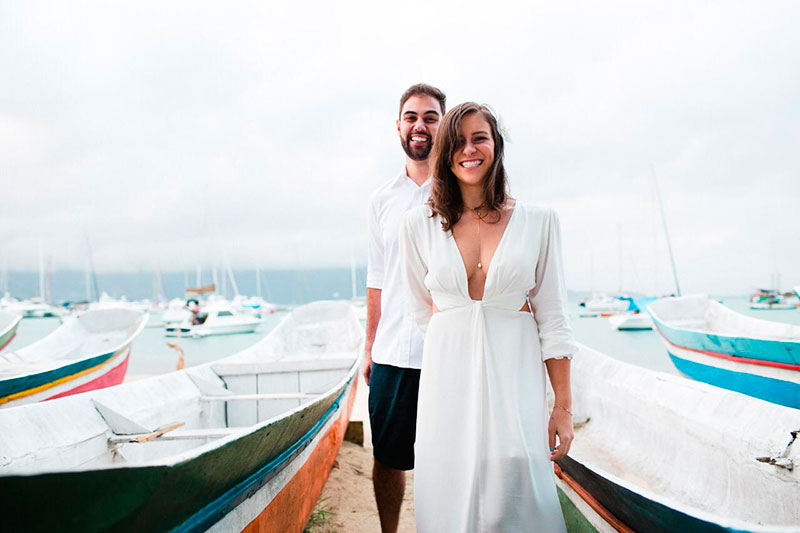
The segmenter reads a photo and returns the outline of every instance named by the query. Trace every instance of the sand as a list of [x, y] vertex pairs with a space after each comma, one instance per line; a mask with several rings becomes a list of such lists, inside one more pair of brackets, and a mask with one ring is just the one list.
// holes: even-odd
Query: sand
[[[369, 533], [380, 532], [380, 526], [371, 478], [373, 462], [367, 410], [367, 386], [361, 378], [351, 420], [360, 421], [364, 424], [364, 447], [348, 441], [344, 442], [318, 504], [318, 509], [323, 509], [331, 513], [326, 523], [315, 527], [311, 530], [315, 533], [345, 532], [350, 533]], [[413, 502], [413, 471], [407, 475], [406, 492], [400, 516], [399, 533], [415, 533]]]

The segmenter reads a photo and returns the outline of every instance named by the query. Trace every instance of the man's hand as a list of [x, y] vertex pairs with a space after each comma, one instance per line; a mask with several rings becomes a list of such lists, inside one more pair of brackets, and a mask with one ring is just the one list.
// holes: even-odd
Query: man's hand
[[372, 367], [372, 362], [371, 351], [366, 351], [365, 354], [364, 364], [363, 371], [363, 375], [367, 386], [369, 386]]

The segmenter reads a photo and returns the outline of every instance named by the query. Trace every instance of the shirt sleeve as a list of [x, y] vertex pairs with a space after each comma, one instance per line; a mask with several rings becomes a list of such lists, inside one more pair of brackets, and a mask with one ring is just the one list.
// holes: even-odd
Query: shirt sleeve
[[400, 238], [400, 252], [402, 273], [405, 287], [406, 303], [409, 311], [418, 325], [424, 337], [432, 314], [433, 301], [430, 293], [424, 283], [424, 279], [428, 271], [427, 265], [420, 251], [419, 243], [414, 231], [412, 216], [414, 212], [410, 212], [405, 218], [401, 227]]
[[368, 244], [367, 278], [366, 282], [367, 288], [382, 289], [384, 280], [384, 248], [381, 230], [378, 220], [376, 202], [374, 198], [369, 201], [367, 217]]
[[579, 350], [573, 338], [567, 306], [567, 295], [562, 263], [560, 227], [558, 216], [553, 210], [546, 215], [547, 226], [540, 249], [535, 272], [536, 284], [530, 294], [533, 313], [538, 327], [543, 360], [554, 358], [570, 358]]

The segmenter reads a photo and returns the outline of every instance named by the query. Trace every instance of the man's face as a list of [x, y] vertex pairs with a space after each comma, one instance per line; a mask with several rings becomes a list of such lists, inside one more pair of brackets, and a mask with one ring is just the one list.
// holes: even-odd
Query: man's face
[[423, 161], [427, 160], [432, 148], [435, 136], [441, 120], [441, 110], [438, 100], [428, 95], [421, 94], [410, 97], [404, 104], [397, 125], [398, 132], [403, 149], [409, 158], [415, 161]]

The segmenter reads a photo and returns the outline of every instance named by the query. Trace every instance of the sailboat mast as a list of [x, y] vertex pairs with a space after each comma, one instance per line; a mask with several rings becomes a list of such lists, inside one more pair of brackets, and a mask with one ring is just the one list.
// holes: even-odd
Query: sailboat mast
[[662, 197], [661, 197], [659, 185], [654, 165], [651, 162], [651, 170], [655, 187], [655, 190], [659, 205], [664, 231], [666, 241], [670, 258], [676, 290], [676, 295], [681, 297], [681, 293], [675, 260], [672, 248], [671, 241], [668, 230]]
[[261, 282], [260, 269], [257, 265], [256, 268], [255, 272], [256, 276], [256, 296], [261, 299]]
[[41, 243], [38, 243], [38, 253], [39, 275], [39, 296], [42, 301], [45, 301], [45, 283], [44, 260], [42, 250]]

